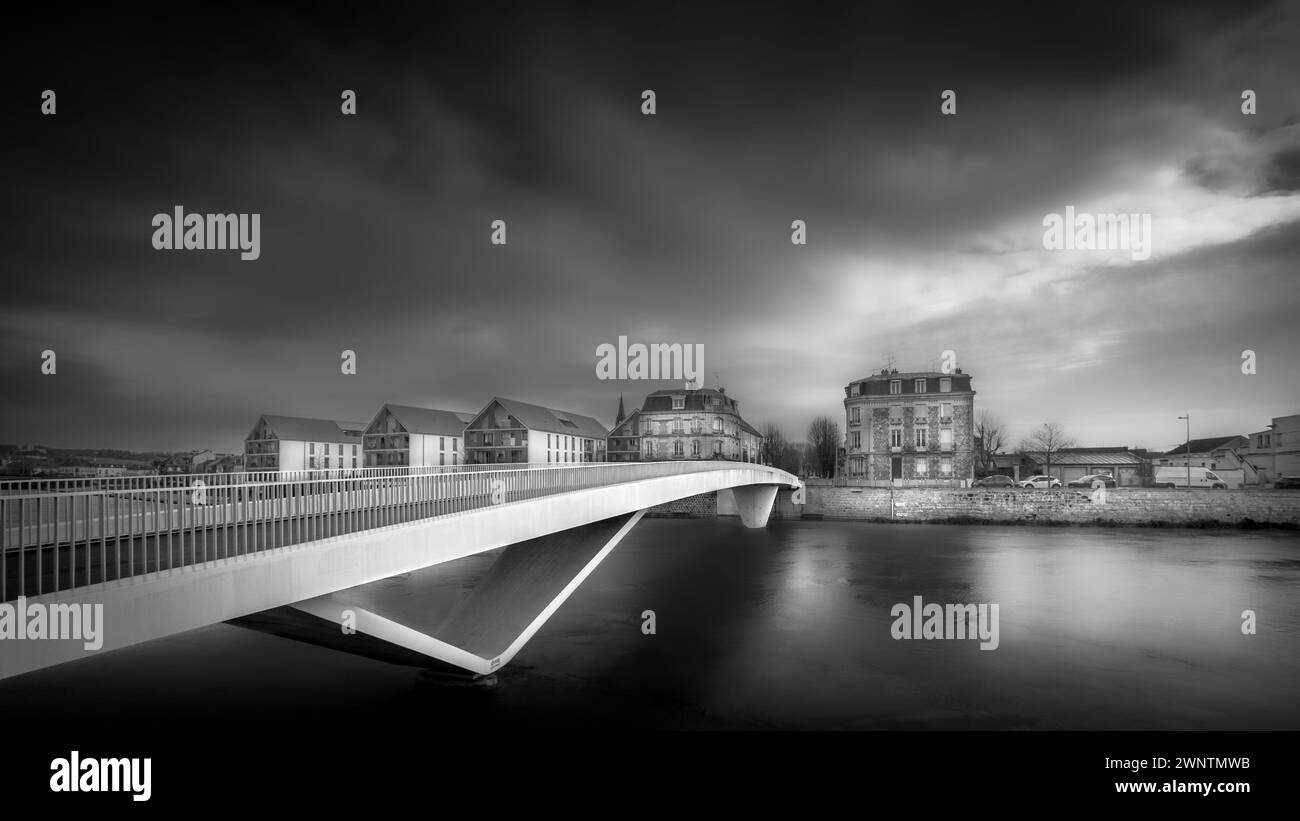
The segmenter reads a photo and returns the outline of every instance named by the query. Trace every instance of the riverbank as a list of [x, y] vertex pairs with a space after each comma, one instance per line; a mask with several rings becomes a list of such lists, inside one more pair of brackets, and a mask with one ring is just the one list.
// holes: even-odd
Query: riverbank
[[[1065, 526], [1300, 529], [1300, 492], [1268, 489], [1207, 490], [1120, 488], [1107, 491], [1103, 498], [1088, 491], [1062, 490], [937, 488], [882, 488], [809, 484], [804, 505], [794, 505], [790, 491], [780, 492], [771, 517], [779, 519], [850, 520], [877, 522]], [[710, 518], [737, 515], [730, 492], [725, 491], [697, 496], [653, 508], [646, 516], [661, 518]]]

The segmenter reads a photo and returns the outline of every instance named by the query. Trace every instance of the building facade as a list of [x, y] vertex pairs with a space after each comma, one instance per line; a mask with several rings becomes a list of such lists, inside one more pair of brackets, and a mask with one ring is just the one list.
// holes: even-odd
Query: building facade
[[466, 431], [466, 449], [468, 461], [473, 464], [526, 463], [539, 464], [563, 464], [604, 462], [609, 430], [593, 417], [499, 397], [494, 397], [482, 410], [473, 416]]
[[971, 376], [958, 369], [952, 374], [937, 372], [902, 372], [888, 369], [853, 382], [845, 387], [845, 478], [873, 485], [912, 485], [961, 486], [974, 478], [973, 425], [975, 392], [971, 386]]
[[655, 391], [647, 396], [638, 414], [641, 460], [720, 459], [758, 463], [761, 455], [761, 434], [741, 417], [738, 401], [725, 395], [725, 389], [692, 389], [684, 388]]
[[283, 471], [352, 468], [361, 467], [361, 451], [364, 423], [298, 417], [262, 415], [245, 440], [244, 463], [247, 471]]
[[[1137, 487], [1149, 484], [1152, 471], [1151, 460], [1125, 446], [1107, 447], [1080, 447], [1064, 449], [1051, 455], [1049, 468], [1045, 454], [1033, 452], [1023, 454], [1032, 464], [1034, 473], [1050, 475], [1060, 480], [1063, 484], [1080, 479], [1084, 476], [1101, 474], [1111, 476], [1119, 487]], [[1027, 478], [1027, 474], [1019, 478]]]
[[1274, 418], [1266, 430], [1250, 434], [1246, 445], [1239, 449], [1239, 453], [1259, 474], [1261, 484], [1271, 483], [1280, 477], [1300, 477], [1300, 414]]
[[465, 427], [472, 417], [467, 413], [392, 404], [386, 404], [378, 411], [369, 424], [365, 426], [363, 446], [366, 467], [417, 467], [454, 466], [462, 464], [464, 458], [462, 454]]
[[607, 440], [607, 461], [614, 462], [641, 461], [641, 434], [642, 428], [639, 408], [634, 411], [614, 427]]

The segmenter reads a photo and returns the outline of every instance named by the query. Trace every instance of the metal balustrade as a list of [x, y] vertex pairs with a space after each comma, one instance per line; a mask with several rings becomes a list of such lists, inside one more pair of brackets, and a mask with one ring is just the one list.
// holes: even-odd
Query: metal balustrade
[[[268, 479], [225, 483], [209, 483], [212, 476], [255, 477], [259, 474], [226, 474], [113, 478], [190, 479], [190, 483], [137, 484], [123, 480], [118, 486], [0, 494], [0, 601], [76, 588], [153, 577], [293, 545], [544, 496], [647, 479], [710, 471], [749, 469], [771, 472], [774, 484], [794, 479], [782, 471], [756, 464], [726, 461], [676, 461], [627, 463], [471, 465], [424, 468], [378, 468], [299, 472], [311, 477], [294, 478], [295, 473], [274, 473]], [[202, 487], [191, 483], [201, 477]]]
[[[380, 466], [361, 468], [347, 468], [287, 470], [253, 470], [225, 473], [157, 474], [120, 476], [47, 478], [35, 477], [0, 481], [0, 496], [20, 494], [57, 493], [76, 491], [125, 490], [189, 487], [198, 481], [211, 486], [283, 481], [343, 478], [366, 478], [378, 476], [407, 475], [414, 472], [435, 473], [504, 468], [508, 465], [462, 464], [430, 467]], [[518, 468], [527, 468], [531, 465], [519, 464]]]

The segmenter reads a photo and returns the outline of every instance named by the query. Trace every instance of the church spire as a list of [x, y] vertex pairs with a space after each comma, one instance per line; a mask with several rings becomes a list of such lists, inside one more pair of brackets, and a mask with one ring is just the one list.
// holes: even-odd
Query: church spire
[[624, 407], [623, 397], [621, 393], [615, 422], [615, 426], [619, 425], [625, 420], [626, 416]]

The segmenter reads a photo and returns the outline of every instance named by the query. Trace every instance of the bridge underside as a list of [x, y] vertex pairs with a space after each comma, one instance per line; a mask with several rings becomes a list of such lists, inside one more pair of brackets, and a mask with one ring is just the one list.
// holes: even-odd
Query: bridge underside
[[[345, 590], [232, 621], [237, 625], [393, 663], [450, 669], [484, 676], [507, 664], [636, 524], [645, 511], [640, 511], [507, 546], [497, 557], [489, 572], [434, 630], [423, 632], [353, 602]], [[346, 632], [345, 624], [356, 632]]]

